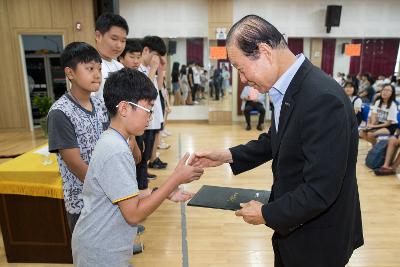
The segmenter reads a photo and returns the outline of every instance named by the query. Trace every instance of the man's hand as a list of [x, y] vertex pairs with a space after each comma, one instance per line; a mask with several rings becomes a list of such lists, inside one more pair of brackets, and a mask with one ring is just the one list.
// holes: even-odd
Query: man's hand
[[252, 200], [252, 201], [245, 203], [241, 203], [240, 206], [242, 207], [241, 209], [236, 211], [234, 215], [243, 217], [243, 220], [248, 223], [253, 225], [257, 225], [264, 224], [266, 223], [261, 212], [263, 204], [260, 202]]
[[231, 150], [226, 149], [226, 150], [215, 151], [195, 152], [190, 158], [188, 162], [188, 164], [193, 166], [202, 168], [213, 167], [219, 166], [225, 163], [232, 162], [232, 155], [230, 151]]
[[191, 199], [194, 195], [194, 193], [182, 190], [178, 188], [173, 192], [172, 192], [168, 198], [170, 201], [175, 202], [186, 202], [186, 201]]

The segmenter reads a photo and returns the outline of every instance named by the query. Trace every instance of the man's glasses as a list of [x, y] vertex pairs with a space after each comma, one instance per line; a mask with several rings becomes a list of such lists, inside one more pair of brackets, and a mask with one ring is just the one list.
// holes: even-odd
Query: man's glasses
[[[153, 110], [151, 110], [140, 105], [129, 101], [125, 101], [129, 104], [136, 107], [141, 109], [145, 111], [149, 114], [149, 118], [152, 118], [153, 114]], [[118, 108], [119, 105], [115, 106]]]

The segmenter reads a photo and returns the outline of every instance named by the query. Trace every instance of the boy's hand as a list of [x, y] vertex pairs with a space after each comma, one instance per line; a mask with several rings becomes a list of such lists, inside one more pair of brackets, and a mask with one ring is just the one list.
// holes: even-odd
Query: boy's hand
[[154, 70], [155, 70], [159, 67], [160, 63], [160, 57], [156, 55], [153, 55], [151, 60], [150, 63], [150, 68]]
[[187, 161], [189, 157], [189, 153], [186, 153], [183, 157], [179, 162], [175, 169], [173, 174], [179, 182], [179, 184], [189, 183], [200, 178], [204, 171], [203, 168], [186, 165], [186, 161]]
[[191, 199], [194, 195], [194, 193], [182, 190], [178, 188], [173, 192], [172, 192], [168, 198], [170, 201], [175, 202], [186, 202], [186, 201]]
[[160, 56], [159, 59], [160, 60], [159, 63], [159, 71], [161, 72], [166, 70], [167, 63], [167, 59], [166, 56]]

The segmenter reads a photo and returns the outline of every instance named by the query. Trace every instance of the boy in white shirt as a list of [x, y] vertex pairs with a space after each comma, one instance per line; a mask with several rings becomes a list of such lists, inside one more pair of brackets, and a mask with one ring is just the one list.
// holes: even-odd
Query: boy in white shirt
[[116, 14], [104, 13], [96, 20], [95, 29], [95, 35], [96, 47], [102, 59], [102, 81], [99, 90], [94, 94], [99, 98], [103, 99], [103, 89], [105, 81], [109, 75], [109, 73], [117, 71], [125, 67], [121, 63], [116, 60], [121, 54], [125, 48], [127, 36], [129, 32], [129, 28], [126, 20], [122, 17]]

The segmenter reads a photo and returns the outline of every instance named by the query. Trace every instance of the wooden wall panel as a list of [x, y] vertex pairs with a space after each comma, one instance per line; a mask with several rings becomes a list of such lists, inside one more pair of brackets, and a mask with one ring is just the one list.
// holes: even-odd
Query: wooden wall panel
[[229, 30], [233, 23], [233, 0], [208, 0], [208, 26], [209, 32], [208, 36], [210, 40], [216, 40], [216, 28], [225, 28]]
[[[5, 67], [0, 73], [0, 130], [19, 129], [30, 129], [29, 118], [30, 114], [28, 109], [21, 50], [20, 35], [25, 34], [61, 34], [64, 38], [64, 45], [75, 40], [84, 41], [94, 45], [94, 22], [93, 1], [67, 0], [0, 0], [0, 42], [2, 46], [0, 50], [0, 57]], [[75, 31], [75, 25], [78, 21], [82, 23], [82, 31]]]
[[12, 28], [27, 28], [31, 27], [31, 23], [30, 12], [29, 4], [30, 0], [3, 0], [8, 3], [7, 4], [7, 9], [6, 17], [9, 21], [11, 29]]
[[51, 0], [50, 4], [51, 10], [51, 24], [53, 28], [62, 28], [70, 26], [69, 23], [71, 23], [71, 21], [70, 16], [65, 15], [68, 14], [72, 14], [71, 0], [64, 1], [56, 0]]
[[74, 41], [83, 41], [88, 43], [94, 46], [95, 45], [94, 24], [94, 18], [93, 1], [72, 0], [72, 22], [75, 27], [76, 22], [80, 22], [82, 26], [82, 30], [78, 31], [74, 30]]
[[29, 8], [31, 23], [31, 27], [34, 28], [48, 28], [52, 26], [51, 7], [50, 0], [30, 0], [29, 4]]
[[20, 52], [15, 49], [10, 24], [8, 20], [7, 7], [8, 3], [4, 0], [0, 0], [0, 44], [1, 42], [0, 57], [5, 65], [0, 72], [0, 129], [3, 125], [7, 128], [22, 128], [28, 126], [29, 122], [26, 113], [26, 107], [25, 103], [21, 108], [21, 91], [22, 89], [19, 83], [17, 74], [18, 70], [17, 64], [21, 62], [15, 62], [15, 54]]

